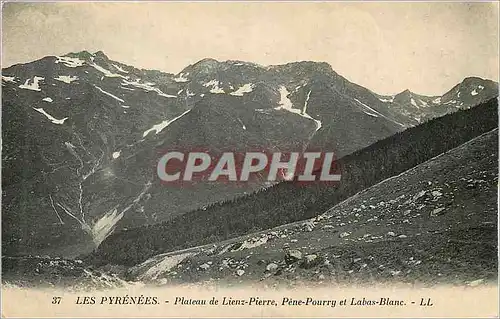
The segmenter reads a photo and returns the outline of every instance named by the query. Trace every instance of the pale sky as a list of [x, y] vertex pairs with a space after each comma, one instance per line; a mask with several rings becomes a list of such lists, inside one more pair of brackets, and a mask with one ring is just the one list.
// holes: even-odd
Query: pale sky
[[2, 17], [2, 63], [4, 67], [17, 63], [24, 63], [49, 55], [58, 55], [85, 50], [92, 52], [103, 50], [111, 59], [141, 68], [155, 69], [175, 73], [203, 58], [210, 57], [222, 61], [230, 59], [249, 61], [265, 65], [307, 60], [328, 62], [341, 75], [380, 94], [393, 94], [408, 89], [419, 94], [440, 95], [468, 76], [477, 76], [499, 81], [499, 54], [498, 3], [392, 2], [365, 3], [355, 2], [200, 2], [122, 3], [9, 3], [4, 5]]

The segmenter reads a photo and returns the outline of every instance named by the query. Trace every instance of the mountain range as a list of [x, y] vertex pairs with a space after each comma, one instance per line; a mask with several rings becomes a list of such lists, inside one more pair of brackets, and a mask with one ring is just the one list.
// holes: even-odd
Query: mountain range
[[183, 188], [163, 185], [155, 174], [158, 158], [167, 150], [178, 149], [188, 150], [204, 148], [215, 154], [227, 151], [265, 150], [269, 152], [312, 149], [334, 151], [338, 157], [345, 156], [392, 135], [436, 117], [462, 109], [467, 109], [498, 95], [498, 83], [475, 77], [468, 77], [441, 96], [423, 96], [407, 90], [393, 96], [380, 95], [349, 81], [334, 71], [329, 64], [305, 61], [271, 66], [264, 66], [242, 61], [220, 61], [204, 59], [174, 74], [136, 68], [110, 59], [101, 51], [93, 53], [84, 51], [63, 56], [48, 56], [39, 60], [2, 69], [2, 248], [5, 255], [42, 254], [71, 257], [93, 250], [114, 231], [159, 223], [208, 204], [249, 193], [266, 186], [262, 180], [255, 180], [242, 187], [203, 181]]

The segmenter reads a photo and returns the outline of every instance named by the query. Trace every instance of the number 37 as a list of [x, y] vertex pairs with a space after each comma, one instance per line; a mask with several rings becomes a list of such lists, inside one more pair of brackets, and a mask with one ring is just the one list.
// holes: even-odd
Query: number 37
[[52, 300], [52, 304], [60, 304], [62, 297], [53, 297]]

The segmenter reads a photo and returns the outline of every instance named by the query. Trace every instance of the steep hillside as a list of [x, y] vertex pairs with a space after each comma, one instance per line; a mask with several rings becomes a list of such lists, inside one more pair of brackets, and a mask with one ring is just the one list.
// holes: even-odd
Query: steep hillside
[[301, 281], [329, 284], [400, 282], [431, 285], [440, 284], [477, 285], [497, 280], [497, 201], [498, 169], [498, 129], [494, 129], [426, 162], [364, 190], [316, 217], [302, 222], [285, 225], [226, 241], [156, 256], [129, 270], [129, 278], [159, 284], [214, 281], [230, 284], [263, 281], [269, 285], [292, 285]]

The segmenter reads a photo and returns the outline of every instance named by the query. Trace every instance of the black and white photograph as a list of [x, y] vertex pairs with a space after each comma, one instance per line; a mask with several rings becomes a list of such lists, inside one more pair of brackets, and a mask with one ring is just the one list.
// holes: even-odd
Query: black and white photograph
[[[2, 1], [1, 171], [2, 317], [132, 316], [137, 317], [243, 317], [442, 316], [498, 316], [498, 178], [499, 2], [255, 1], [34, 2]], [[375, 294], [376, 286], [387, 291]]]

